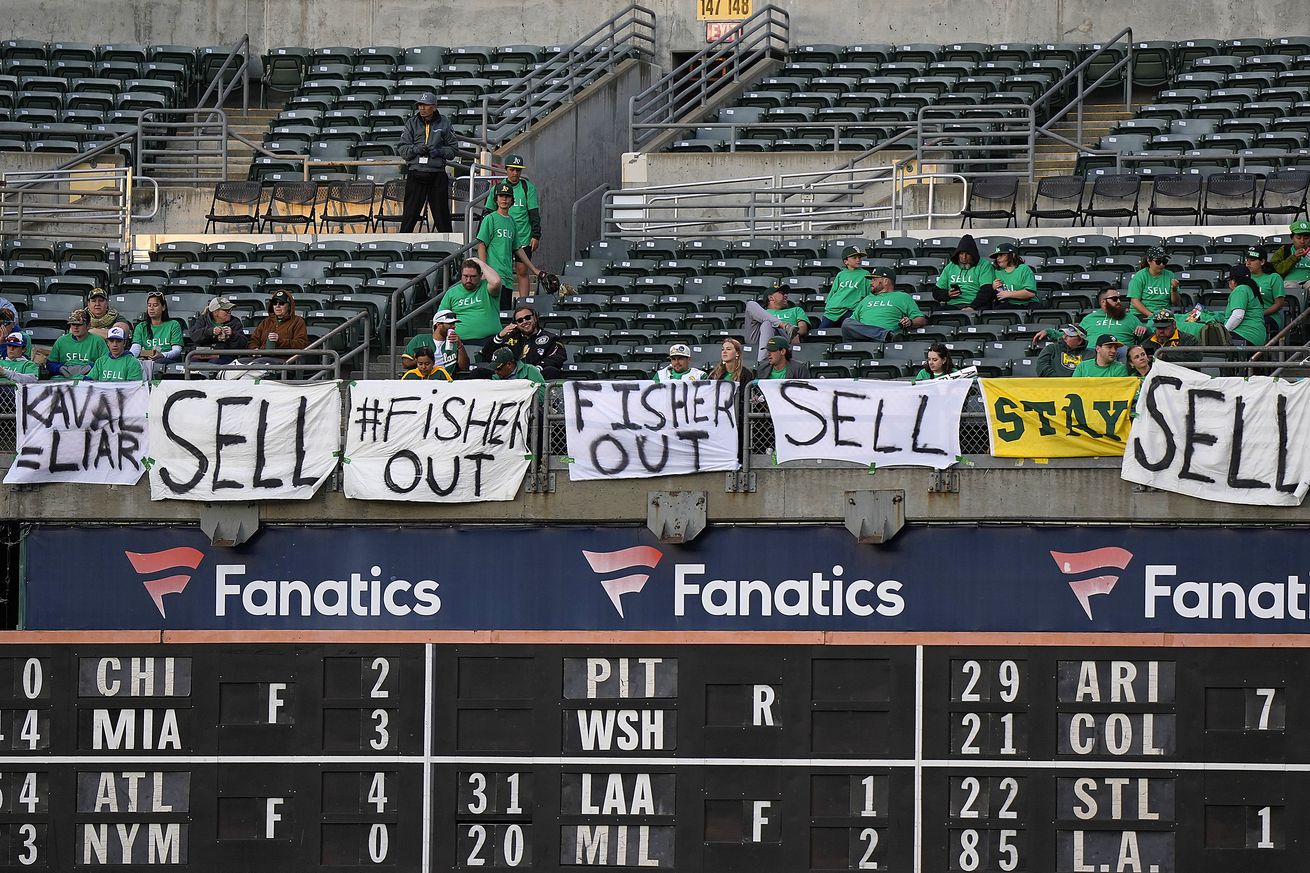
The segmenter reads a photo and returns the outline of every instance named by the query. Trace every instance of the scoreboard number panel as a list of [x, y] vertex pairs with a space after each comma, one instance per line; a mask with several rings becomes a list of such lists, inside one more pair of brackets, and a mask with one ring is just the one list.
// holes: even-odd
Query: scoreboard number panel
[[1301, 649], [980, 647], [622, 644], [242, 644], [9, 644], [0, 658], [0, 871], [164, 867], [192, 871], [484, 871], [633, 868], [731, 873], [830, 873], [847, 870], [1101, 873], [1289, 873], [1303, 869], [1310, 810], [1309, 654]]

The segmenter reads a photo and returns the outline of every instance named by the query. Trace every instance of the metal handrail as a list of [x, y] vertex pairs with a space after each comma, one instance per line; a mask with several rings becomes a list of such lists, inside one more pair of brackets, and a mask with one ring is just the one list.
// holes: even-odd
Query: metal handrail
[[[568, 101], [591, 81], [589, 77], [580, 77], [578, 73], [612, 69], [617, 59], [631, 55], [653, 57], [655, 48], [656, 18], [654, 10], [632, 3], [512, 83], [496, 96], [496, 115], [505, 118], [519, 116], [512, 121], [496, 125], [494, 139], [492, 133], [491, 94], [483, 95], [482, 131], [483, 145], [495, 148], [518, 135]], [[568, 88], [552, 89], [548, 100], [543, 100], [542, 85], [560, 77], [568, 77]], [[594, 45], [586, 44], [602, 34], [606, 37]], [[579, 60], [584, 50], [588, 55]], [[583, 86], [576, 84], [582, 78]]]
[[[121, 243], [125, 252], [131, 239], [133, 172], [129, 166], [103, 169], [81, 169], [26, 171], [8, 171], [0, 179], [0, 229], [12, 224], [17, 226], [12, 236], [25, 236], [24, 221], [33, 221], [43, 223], [62, 218], [88, 225], [110, 225], [116, 228], [115, 233], [63, 233], [64, 236], [114, 240]], [[114, 199], [111, 205], [85, 205], [75, 202], [65, 202], [71, 195]], [[70, 187], [75, 182], [87, 183], [108, 182], [112, 186], [95, 190], [75, 191]], [[40, 198], [55, 198], [43, 203]], [[28, 201], [37, 198], [35, 205]]]
[[1266, 351], [1280, 350], [1287, 347], [1282, 341], [1291, 333], [1294, 328], [1307, 322], [1310, 317], [1310, 307], [1303, 310], [1272, 337], [1267, 340], [1266, 344], [1253, 354], [1251, 360], [1259, 360]]
[[[338, 376], [340, 365], [349, 361], [362, 354], [363, 356], [362, 369], [367, 378], [370, 345], [372, 340], [370, 316], [368, 310], [362, 310], [339, 325], [332, 328], [320, 337], [311, 342], [300, 351], [312, 352], [321, 351], [331, 351], [338, 356], [336, 360]], [[347, 333], [358, 323], [362, 323], [363, 330], [360, 343], [349, 350], [343, 355], [332, 350], [319, 348], [325, 343], [339, 334]], [[311, 382], [326, 374], [326, 370], [310, 378]], [[288, 358], [287, 364], [295, 363], [296, 355]]]
[[785, 54], [790, 45], [790, 17], [786, 10], [770, 4], [733, 27], [653, 84], [629, 99], [629, 151], [633, 153], [656, 136], [639, 136], [637, 131], [650, 129], [652, 125], [667, 128], [685, 117], [689, 111], [702, 107], [711, 99], [737, 83], [757, 62]]
[[[243, 115], [248, 109], [248, 79], [247, 74], [250, 65], [249, 48], [249, 36], [247, 32], [227, 55], [212, 81], [196, 102], [195, 109], [211, 108], [221, 110], [226, 100], [238, 81], [243, 85], [242, 108]], [[222, 84], [229, 65], [233, 62], [234, 58], [240, 58], [240, 64], [233, 74], [232, 80], [225, 85]], [[206, 106], [206, 102], [212, 92], [215, 96], [213, 106]]]
[[316, 374], [306, 381], [311, 381], [326, 373], [330, 366], [334, 379], [340, 379], [340, 359], [337, 351], [330, 349], [314, 349], [310, 354], [322, 356], [324, 360], [318, 363], [293, 363], [289, 360], [282, 364], [262, 363], [255, 367], [249, 359], [245, 364], [234, 367], [233, 363], [221, 364], [203, 362], [195, 359], [199, 357], [221, 357], [247, 359], [268, 358], [293, 358], [305, 353], [308, 349], [258, 349], [241, 350], [206, 348], [194, 348], [187, 352], [183, 362], [184, 378], [190, 379], [193, 373], [226, 372], [231, 373], [247, 365], [250, 369], [271, 370], [276, 372], [297, 373], [312, 371]]
[[[200, 172], [218, 170], [218, 181], [226, 178], [228, 154], [227, 150], [228, 130], [226, 113], [220, 108], [196, 108], [185, 109], [150, 109], [142, 112], [136, 129], [137, 145], [134, 156], [138, 175], [149, 176], [147, 168], [182, 171], [177, 173], [158, 174], [167, 180], [193, 182], [214, 181], [213, 177], [201, 177]], [[147, 141], [190, 142], [197, 146], [187, 151], [173, 151], [147, 148]], [[193, 160], [188, 164], [157, 164], [148, 159], [164, 154], [189, 155]], [[201, 144], [217, 142], [217, 150], [203, 148]], [[199, 158], [213, 158], [217, 160], [201, 162]], [[177, 131], [194, 131], [194, 133], [181, 133]], [[152, 125], [155, 130], [148, 132]], [[215, 131], [207, 134], [202, 131]]]
[[570, 252], [578, 252], [577, 238], [579, 205], [598, 194], [610, 189], [609, 183], [601, 183], [582, 196], [576, 199], [571, 209], [570, 218]]
[[462, 262], [465, 255], [477, 245], [476, 241], [466, 244], [434, 264], [428, 269], [405, 284], [392, 291], [390, 313], [389, 351], [393, 356], [397, 345], [398, 331], [401, 326], [408, 323], [420, 314], [434, 307], [441, 299], [440, 294], [419, 305], [402, 317], [399, 314], [399, 303], [402, 293], [417, 286], [439, 270], [443, 270], [458, 259]]

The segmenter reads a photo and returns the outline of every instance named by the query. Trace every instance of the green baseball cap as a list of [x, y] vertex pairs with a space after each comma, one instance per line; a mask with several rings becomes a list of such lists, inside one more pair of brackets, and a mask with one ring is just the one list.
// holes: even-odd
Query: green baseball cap
[[1291, 224], [1289, 229], [1292, 234], [1310, 234], [1310, 221], [1299, 221]]

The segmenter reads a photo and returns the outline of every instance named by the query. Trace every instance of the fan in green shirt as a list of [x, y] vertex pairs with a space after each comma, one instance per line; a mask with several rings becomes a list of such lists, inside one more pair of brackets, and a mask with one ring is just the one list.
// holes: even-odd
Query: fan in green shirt
[[456, 323], [457, 334], [463, 342], [479, 346], [489, 337], [499, 332], [502, 326], [500, 321], [498, 297], [502, 284], [501, 274], [490, 265], [480, 259], [470, 258], [462, 264], [460, 282], [447, 289], [440, 302], [439, 309], [452, 311], [458, 319]]
[[1282, 311], [1286, 303], [1286, 291], [1283, 277], [1276, 272], [1270, 264], [1266, 250], [1262, 247], [1253, 247], [1245, 253], [1245, 264], [1257, 286], [1263, 316], [1266, 320], [1266, 329], [1278, 330], [1283, 322]]
[[1017, 246], [1011, 243], [999, 243], [991, 256], [994, 266], [993, 287], [996, 301], [1011, 307], [1028, 307], [1036, 297], [1037, 288], [1034, 271], [1022, 260]]
[[1283, 275], [1285, 283], [1292, 284], [1310, 283], [1310, 221], [1295, 221], [1290, 226], [1291, 242], [1278, 248], [1272, 255], [1271, 262], [1279, 273]]
[[994, 300], [994, 268], [990, 262], [981, 262], [978, 247], [972, 235], [967, 234], [962, 237], [937, 281], [934, 298], [938, 301], [952, 307], [974, 310], [984, 308]]
[[1145, 321], [1152, 319], [1155, 313], [1162, 310], [1177, 308], [1180, 304], [1179, 283], [1174, 273], [1167, 269], [1168, 255], [1162, 246], [1152, 246], [1145, 254], [1142, 267], [1129, 280], [1128, 295], [1134, 312]]
[[25, 345], [26, 341], [24, 335], [18, 332], [10, 332], [6, 336], [4, 343], [4, 353], [0, 357], [0, 379], [7, 379], [13, 382], [33, 382], [39, 380], [39, 367], [25, 356]]
[[[541, 273], [530, 260], [531, 231], [521, 229], [509, 210], [515, 199], [512, 187], [502, 181], [493, 190], [492, 195], [496, 203], [496, 210], [483, 217], [477, 234], [479, 257], [494, 268], [503, 280], [513, 276], [515, 262], [522, 262], [534, 278]], [[502, 291], [505, 296], [500, 303], [501, 308], [508, 308], [513, 304], [505, 293], [509, 288]]]
[[1072, 374], [1072, 378], [1097, 377], [1126, 377], [1132, 375], [1127, 367], [1116, 358], [1123, 344], [1111, 334], [1103, 334], [1098, 337], [1095, 349], [1095, 355], [1084, 360], [1076, 366]]
[[1138, 338], [1143, 337], [1149, 332], [1145, 323], [1132, 312], [1128, 311], [1122, 293], [1114, 286], [1107, 286], [1098, 293], [1098, 303], [1099, 309], [1088, 314], [1081, 319], [1079, 325], [1088, 337], [1095, 337], [1105, 334], [1111, 334], [1123, 344], [1131, 344]]
[[113, 382], [144, 381], [144, 375], [140, 362], [127, 351], [127, 335], [123, 328], [115, 326], [108, 330], [106, 342], [109, 352], [96, 360], [86, 378], [90, 381]]
[[859, 266], [863, 253], [858, 247], [850, 246], [843, 251], [843, 269], [835, 276], [825, 300], [825, 305], [819, 327], [823, 328], [840, 326], [841, 322], [848, 317], [859, 302], [870, 293], [870, 274]]
[[[516, 239], [526, 239], [529, 253], [535, 253], [542, 234], [537, 186], [523, 176], [524, 164], [523, 157], [511, 154], [506, 161], [506, 178], [501, 182], [513, 190], [513, 203], [509, 209], [509, 215], [514, 219], [517, 230]], [[516, 269], [515, 284], [517, 296], [525, 296], [530, 292], [526, 269]], [[485, 200], [484, 209], [487, 214], [496, 210], [496, 192], [494, 187]]]
[[47, 360], [47, 368], [55, 379], [75, 379], [84, 376], [99, 358], [109, 353], [104, 339], [96, 334], [89, 333], [89, 319], [84, 309], [73, 310], [68, 319], [69, 332], [56, 339]]
[[1257, 284], [1247, 268], [1233, 267], [1229, 273], [1228, 281], [1230, 292], [1225, 309], [1225, 327], [1234, 335], [1250, 345], [1263, 346], [1267, 340], [1267, 336]]

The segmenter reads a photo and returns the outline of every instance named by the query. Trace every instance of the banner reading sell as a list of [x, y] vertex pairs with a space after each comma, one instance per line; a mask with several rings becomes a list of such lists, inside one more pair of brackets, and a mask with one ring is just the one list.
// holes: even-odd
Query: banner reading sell
[[1124, 453], [1130, 431], [1132, 402], [1141, 382], [1136, 377], [1124, 378], [1004, 378], [980, 380], [988, 421], [991, 454], [996, 457], [1033, 458], [1118, 456]]
[[525, 380], [498, 381], [474, 380], [449, 383], [432, 381], [362, 381], [352, 386], [344, 472], [344, 490], [347, 498], [439, 502], [514, 500], [532, 459], [529, 439], [536, 385]]
[[635, 478], [735, 470], [739, 468], [738, 454], [737, 383], [719, 380], [658, 382], [634, 381], [599, 382], [572, 380], [563, 387], [570, 480]]
[[137, 483], [145, 469], [144, 460], [147, 455], [146, 414], [149, 401], [149, 387], [143, 383], [47, 382], [19, 385], [16, 396], [17, 449], [16, 458], [4, 478], [5, 484], [71, 482], [91, 484], [131, 485]]
[[1145, 383], [1120, 475], [1126, 480], [1207, 500], [1273, 506], [1300, 506], [1310, 488], [1310, 455], [1306, 452], [1304, 438], [1310, 431], [1310, 382], [1290, 382], [1264, 377], [1213, 377], [1157, 359]]
[[153, 460], [149, 476], [152, 500], [248, 501], [262, 499], [309, 499], [335, 468], [340, 440], [341, 400], [338, 382], [295, 386], [266, 381], [208, 381], [162, 382], [151, 394], [149, 410], [150, 447]]
[[928, 381], [916, 384], [838, 379], [817, 380], [764, 380], [757, 383], [767, 402], [774, 428], [776, 457], [779, 463], [802, 459], [838, 460], [890, 466], [924, 466], [942, 469], [955, 464], [960, 452], [959, 427], [962, 408], [973, 383], [968, 379]]

